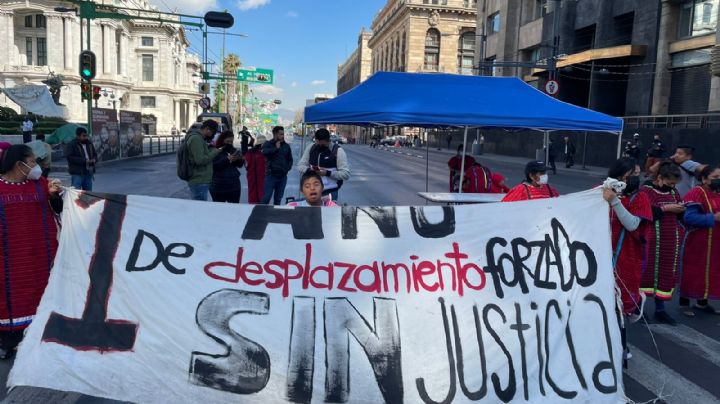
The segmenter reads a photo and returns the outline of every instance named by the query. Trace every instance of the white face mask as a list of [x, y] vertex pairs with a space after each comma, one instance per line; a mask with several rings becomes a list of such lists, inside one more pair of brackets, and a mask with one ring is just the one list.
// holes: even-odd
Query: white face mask
[[540, 185], [544, 185], [548, 184], [549, 180], [549, 178], [548, 174], [544, 174], [539, 177], [538, 182]]
[[31, 170], [25, 175], [27, 175], [27, 179], [32, 180], [37, 180], [41, 177], [42, 173], [42, 170], [40, 166], [36, 165], [32, 168], [23, 162], [22, 164], [29, 168]]

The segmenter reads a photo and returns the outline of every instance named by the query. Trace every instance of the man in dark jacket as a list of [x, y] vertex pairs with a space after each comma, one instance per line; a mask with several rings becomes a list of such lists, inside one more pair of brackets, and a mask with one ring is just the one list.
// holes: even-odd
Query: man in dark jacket
[[284, 140], [284, 128], [281, 126], [277, 126], [272, 129], [273, 139], [264, 143], [261, 151], [266, 158], [266, 171], [263, 204], [269, 204], [272, 197], [274, 205], [280, 205], [287, 182], [287, 174], [293, 166], [293, 160], [291, 148]]
[[575, 160], [576, 148], [574, 144], [567, 135], [564, 139], [565, 145], [564, 143], [564, 148], [565, 160], [566, 168], [572, 168], [575, 164]]
[[243, 126], [241, 133], [240, 131], [241, 139], [241, 152], [243, 156], [249, 149], [251, 149], [254, 145], [254, 140], [251, 135], [246, 126]]
[[87, 191], [92, 191], [93, 181], [97, 159], [97, 155], [94, 146], [90, 140], [86, 129], [79, 126], [76, 130], [76, 138], [67, 145], [66, 156], [68, 163], [68, 171], [71, 176], [71, 184], [74, 188]]

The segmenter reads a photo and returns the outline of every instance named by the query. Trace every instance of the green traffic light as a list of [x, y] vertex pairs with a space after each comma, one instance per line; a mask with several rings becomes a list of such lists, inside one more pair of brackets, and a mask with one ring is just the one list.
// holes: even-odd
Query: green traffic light
[[86, 68], [81, 70], [84, 77], [90, 77], [91, 75], [91, 70]]

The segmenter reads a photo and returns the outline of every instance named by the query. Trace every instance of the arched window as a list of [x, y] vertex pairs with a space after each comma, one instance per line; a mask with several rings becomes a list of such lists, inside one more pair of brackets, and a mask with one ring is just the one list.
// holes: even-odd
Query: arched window
[[432, 28], [427, 31], [425, 39], [424, 68], [424, 70], [435, 71], [439, 70], [440, 39], [440, 33], [436, 28]]
[[458, 47], [458, 73], [468, 75], [473, 75], [473, 69], [474, 55], [476, 40], [474, 31], [465, 31], [460, 37]]

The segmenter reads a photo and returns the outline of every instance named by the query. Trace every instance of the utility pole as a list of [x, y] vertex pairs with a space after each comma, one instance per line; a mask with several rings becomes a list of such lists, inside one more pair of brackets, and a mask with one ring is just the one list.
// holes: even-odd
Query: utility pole
[[560, 35], [559, 31], [560, 27], [560, 12], [562, 5], [562, 0], [550, 0], [555, 3], [553, 9], [553, 16], [552, 39], [552, 49], [551, 47], [552, 54], [548, 61], [548, 65], [552, 64], [552, 69], [549, 69], [549, 76], [550, 80], [557, 81], [557, 71], [556, 67], [557, 63], [557, 58], [559, 54], [560, 40]]

